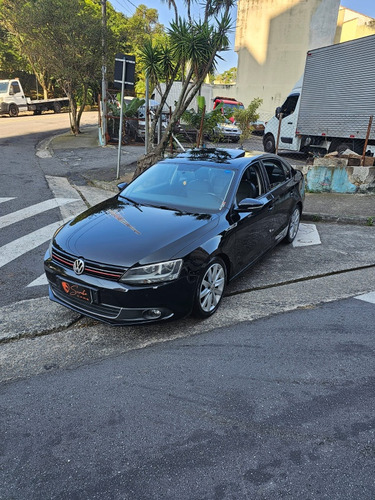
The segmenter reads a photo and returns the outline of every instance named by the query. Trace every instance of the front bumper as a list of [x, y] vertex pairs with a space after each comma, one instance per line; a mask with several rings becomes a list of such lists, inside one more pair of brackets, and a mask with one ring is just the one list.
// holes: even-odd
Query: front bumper
[[[59, 266], [49, 258], [45, 259], [45, 271], [49, 285], [49, 295], [50, 299], [79, 313], [97, 320], [114, 325], [131, 325], [164, 320], [186, 316], [192, 310], [197, 279], [196, 277], [183, 276], [172, 282], [143, 286], [132, 286], [115, 281], [106, 280], [92, 276], [84, 275], [78, 276], [72, 271]], [[91, 292], [91, 300], [87, 301], [77, 297], [71, 297], [65, 293], [61, 284], [61, 279], [70, 283], [89, 288]]]
[[9, 104], [5, 102], [1, 102], [0, 105], [0, 114], [8, 114], [9, 112]]

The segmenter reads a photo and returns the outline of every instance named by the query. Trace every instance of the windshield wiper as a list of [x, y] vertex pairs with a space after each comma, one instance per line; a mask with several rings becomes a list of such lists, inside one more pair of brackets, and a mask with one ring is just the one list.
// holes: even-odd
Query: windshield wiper
[[142, 212], [143, 212], [141, 208], [140, 209], [140, 204], [137, 202], [128, 197], [121, 194], [119, 196], [124, 199], [131, 203], [133, 206]]
[[155, 205], [153, 204], [149, 206], [154, 206], [152, 207], [157, 208], [165, 210], [169, 210], [177, 212], [181, 214], [182, 215], [186, 215], [190, 213], [177, 208], [164, 205]]

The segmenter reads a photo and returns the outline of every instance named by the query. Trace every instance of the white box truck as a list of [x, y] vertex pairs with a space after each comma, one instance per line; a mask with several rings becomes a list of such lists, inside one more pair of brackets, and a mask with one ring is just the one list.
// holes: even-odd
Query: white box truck
[[[266, 124], [263, 139], [264, 151], [275, 152], [278, 133], [280, 112], [283, 114], [280, 130], [279, 150], [306, 152], [314, 152], [319, 154], [350, 149], [362, 155], [368, 128], [370, 116], [375, 114], [375, 34], [366, 37], [309, 51], [307, 55], [304, 75], [294, 88], [282, 106], [276, 109], [275, 116]], [[371, 131], [366, 151], [375, 154], [375, 118]]]
[[25, 96], [21, 83], [18, 79], [0, 80], [0, 115], [9, 114], [10, 117], [17, 117], [20, 111], [33, 111], [36, 115], [40, 114], [44, 111], [52, 110], [56, 113], [60, 112], [62, 107], [70, 105], [67, 97], [41, 100], [32, 100]]

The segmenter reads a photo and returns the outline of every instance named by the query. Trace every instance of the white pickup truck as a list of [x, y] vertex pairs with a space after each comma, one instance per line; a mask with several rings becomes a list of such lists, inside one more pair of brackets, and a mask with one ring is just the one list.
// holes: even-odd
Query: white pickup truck
[[37, 115], [41, 114], [44, 111], [52, 110], [56, 113], [60, 112], [62, 107], [70, 105], [67, 97], [41, 100], [31, 100], [30, 98], [26, 97], [19, 79], [12, 79], [10, 80], [0, 80], [0, 115], [9, 114], [10, 117], [17, 117], [20, 111], [32, 111]]

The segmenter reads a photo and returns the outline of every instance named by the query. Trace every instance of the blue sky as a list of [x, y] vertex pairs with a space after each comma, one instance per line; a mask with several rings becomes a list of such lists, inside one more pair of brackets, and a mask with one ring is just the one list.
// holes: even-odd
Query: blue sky
[[[159, 15], [159, 21], [166, 26], [168, 26], [170, 21], [173, 17], [174, 13], [168, 9], [167, 4], [161, 1], [155, 2], [155, 0], [110, 0], [115, 9], [124, 13], [125, 15], [130, 16], [134, 13], [137, 5], [144, 4], [151, 8], [157, 8]], [[375, 18], [375, 0], [341, 0], [341, 5], [348, 8], [369, 16]], [[237, 65], [237, 54], [231, 50], [221, 54], [224, 60], [225, 61], [218, 61], [218, 74], [232, 67]], [[232, 50], [234, 46], [234, 33], [232, 33], [230, 37]], [[236, 11], [234, 8], [232, 16], [234, 23], [236, 20]], [[186, 11], [184, 7], [181, 7], [181, 15], [183, 16]], [[177, 0], [177, 5], [183, 5], [182, 0]], [[199, 8], [195, 7], [198, 14], [199, 14]]]

